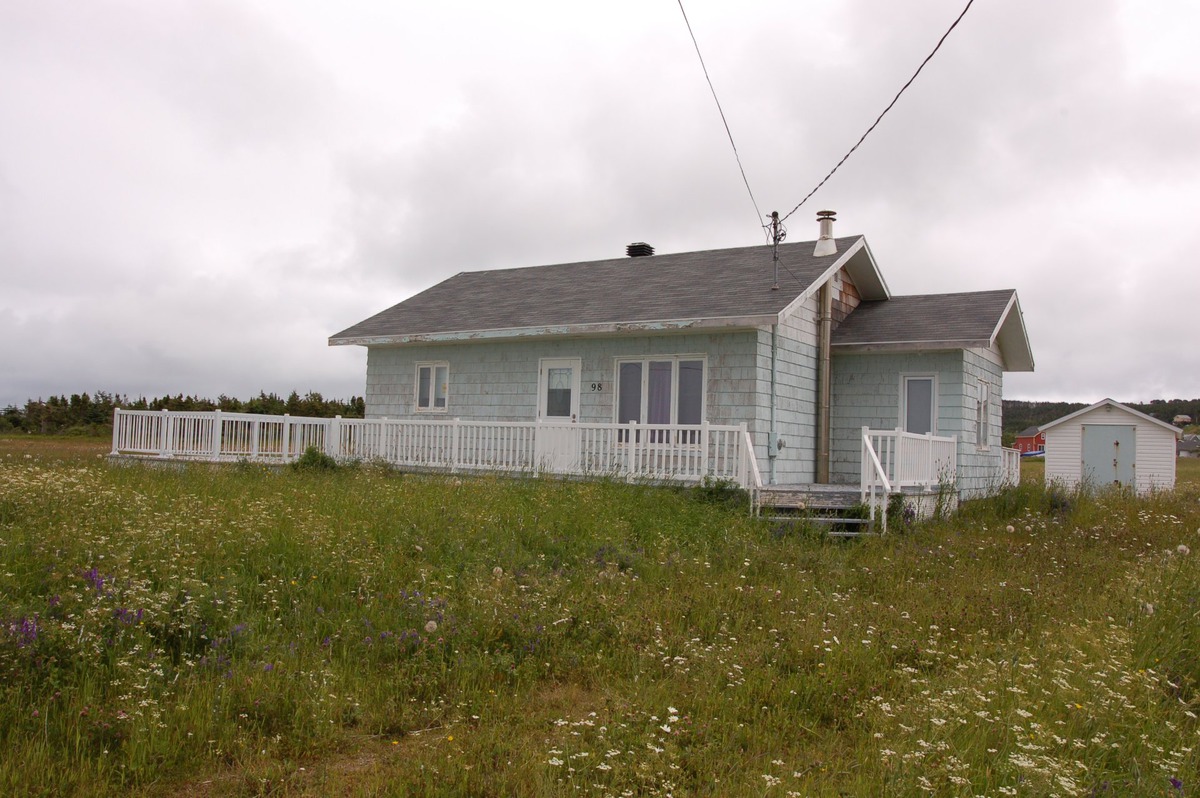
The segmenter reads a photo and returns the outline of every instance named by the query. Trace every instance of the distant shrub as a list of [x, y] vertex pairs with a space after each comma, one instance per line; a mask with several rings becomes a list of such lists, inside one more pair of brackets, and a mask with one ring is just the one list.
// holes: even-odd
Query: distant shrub
[[1057, 483], [1046, 484], [1041, 482], [1023, 482], [1017, 485], [1008, 487], [989, 497], [971, 500], [960, 505], [958, 516], [963, 519], [979, 521], [1007, 522], [1024, 515], [1030, 514], [1065, 519], [1071, 517], [1081, 508], [1089, 503], [1087, 494], [1079, 490], [1071, 490]]
[[1047, 513], [1061, 517], [1070, 514], [1075, 504], [1073, 493], [1058, 483], [1052, 483], [1045, 489], [1044, 498], [1044, 506]]
[[889, 529], [898, 531], [910, 528], [916, 520], [916, 508], [908, 502], [902, 493], [894, 493], [889, 496], [886, 511]]
[[298, 470], [335, 471], [340, 467], [336, 460], [315, 446], [309, 446], [301, 457], [292, 463], [292, 468]]
[[730, 480], [705, 477], [701, 483], [691, 489], [691, 496], [702, 503], [719, 505], [725, 507], [746, 506], [749, 502], [749, 495], [746, 491]]

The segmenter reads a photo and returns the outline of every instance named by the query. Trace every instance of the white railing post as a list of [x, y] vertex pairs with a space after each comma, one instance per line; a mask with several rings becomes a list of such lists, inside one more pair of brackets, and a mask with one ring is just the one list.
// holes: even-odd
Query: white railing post
[[935, 467], [935, 462], [932, 430], [926, 436], [927, 458], [927, 464], [925, 469], [926, 483], [926, 490], [932, 489]]
[[257, 418], [251, 422], [251, 437], [252, 435], [250, 458], [252, 460], [257, 460], [259, 455], [259, 448], [261, 427], [261, 423]]
[[325, 454], [336, 459], [339, 455], [340, 451], [340, 415], [335, 415], [335, 418], [329, 420], [326, 427], [325, 446]]
[[119, 438], [121, 427], [121, 414], [122, 412], [120, 408], [115, 408], [114, 411], [112, 449], [111, 454], [114, 455], [118, 454]]
[[867, 499], [868, 480], [870, 479], [868, 469], [868, 451], [870, 430], [868, 426], [861, 427], [860, 450], [860, 501], [865, 503]]
[[281, 459], [284, 463], [291, 461], [290, 450], [290, 414], [285, 413], [283, 417], [281, 436]]
[[460, 436], [460, 419], [456, 417], [452, 420], [451, 431], [451, 460], [450, 465], [452, 471], [457, 471], [459, 466], [460, 458], [459, 454]]
[[214, 460], [219, 460], [221, 452], [223, 423], [220, 409], [214, 410], [213, 427], [211, 438], [211, 455]]
[[710, 427], [709, 423], [706, 419], [701, 425], [700, 440], [701, 448], [700, 469], [699, 467], [701, 481], [709, 475], [709, 457]]
[[633, 480], [635, 472], [636, 456], [635, 452], [637, 436], [637, 421], [630, 421], [626, 444], [627, 467], [626, 478], [629, 482]]
[[160, 456], [165, 458], [170, 456], [171, 452], [169, 432], [170, 415], [168, 410], [165, 407], [162, 411], [162, 421], [160, 429]]

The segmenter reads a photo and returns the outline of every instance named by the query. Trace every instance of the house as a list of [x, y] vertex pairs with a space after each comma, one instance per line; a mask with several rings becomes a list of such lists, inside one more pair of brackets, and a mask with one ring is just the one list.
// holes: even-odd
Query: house
[[1184, 458], [1195, 458], [1200, 457], [1200, 436], [1193, 434], [1186, 434], [1178, 441], [1177, 448], [1177, 456]]
[[[1013, 453], [999, 443], [1004, 371], [1032, 371], [1034, 363], [1016, 293], [1012, 289], [913, 296], [893, 296], [864, 237], [832, 238], [832, 214], [826, 214], [818, 241], [657, 255], [645, 244], [631, 245], [622, 259], [460, 273], [330, 337], [329, 344], [367, 347], [366, 406], [368, 418], [614, 425], [736, 425], [744, 428], [766, 485], [833, 483], [859, 487], [867, 470], [891, 473], [886, 485], [954, 483], [962, 498], [988, 493], [1013, 476]], [[915, 457], [926, 475], [906, 481], [903, 472]], [[642, 440], [622, 430], [616, 444]]]
[[1171, 425], [1110, 399], [1105, 399], [1040, 427], [1046, 436], [1046, 457], [1045, 478], [1048, 484], [1055, 483], [1071, 488], [1081, 485], [1095, 487], [1118, 485], [1133, 488], [1139, 493], [1172, 488], [1175, 481], [1176, 441], [1181, 431]]
[[1045, 434], [1036, 426], [1032, 426], [1023, 430], [1017, 434], [1014, 446], [1023, 455], [1034, 453], [1040, 453], [1044, 452], [1045, 446]]

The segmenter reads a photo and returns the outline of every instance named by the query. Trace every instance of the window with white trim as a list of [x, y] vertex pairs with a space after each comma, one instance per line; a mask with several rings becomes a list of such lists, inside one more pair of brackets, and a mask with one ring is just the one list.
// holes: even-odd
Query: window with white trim
[[448, 362], [433, 362], [431, 363], [418, 363], [416, 367], [416, 380], [415, 387], [417, 412], [446, 412], [447, 408], [448, 380]]
[[703, 422], [705, 403], [705, 378], [706, 362], [703, 356], [687, 355], [617, 360], [616, 414], [618, 423], [697, 425]]
[[976, 426], [977, 440], [977, 447], [986, 450], [989, 446], [989, 438], [990, 392], [988, 383], [980, 380], [977, 395], [977, 422]]
[[902, 375], [901, 380], [901, 419], [905, 431], [917, 434], [928, 434], [936, 430], [936, 407], [937, 387], [936, 378], [932, 375]]

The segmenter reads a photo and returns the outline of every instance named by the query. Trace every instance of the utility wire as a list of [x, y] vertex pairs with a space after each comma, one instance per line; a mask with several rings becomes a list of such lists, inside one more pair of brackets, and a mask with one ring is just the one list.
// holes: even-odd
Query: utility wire
[[858, 141], [821, 181], [790, 211], [781, 220], [785, 220], [798, 210], [802, 206], [825, 184], [840, 167], [859, 147], [896, 103], [904, 92], [914, 81], [924, 68], [938, 51], [946, 39], [959, 23], [973, 4], [974, 0], [968, 0], [962, 11], [942, 36], [933, 49], [888, 105], [880, 114]]
[[692, 40], [706, 79], [722, 120], [746, 188], [756, 212], [756, 219], [761, 227], [763, 217], [752, 192], [735, 143], [717, 94], [710, 77], [697, 41], [684, 8], [682, 0], [678, 0], [679, 7]]

